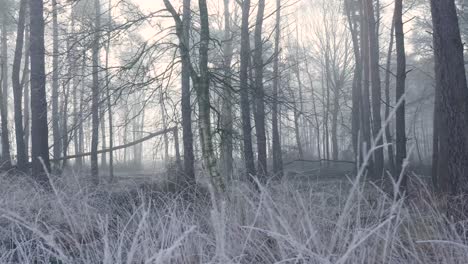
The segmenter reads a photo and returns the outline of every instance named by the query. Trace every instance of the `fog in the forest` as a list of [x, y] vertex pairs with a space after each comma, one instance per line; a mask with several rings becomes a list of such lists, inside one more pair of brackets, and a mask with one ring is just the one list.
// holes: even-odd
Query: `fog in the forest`
[[464, 0], [51, 0], [0, 0], [0, 263], [383, 263], [467, 263], [468, 131], [468, 91], [464, 57], [468, 31], [468, 10]]

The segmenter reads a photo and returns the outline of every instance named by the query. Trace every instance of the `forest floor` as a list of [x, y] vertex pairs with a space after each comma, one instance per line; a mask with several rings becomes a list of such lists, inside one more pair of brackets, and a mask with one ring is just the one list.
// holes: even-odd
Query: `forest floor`
[[447, 219], [422, 181], [415, 176], [412, 183], [414, 195], [404, 200], [393, 198], [374, 184], [365, 180], [356, 180], [349, 165], [343, 164], [320, 166], [314, 163], [301, 162], [288, 165], [284, 178], [261, 187], [260, 193], [242, 183], [233, 183], [228, 193], [228, 199], [221, 212], [212, 211], [209, 194], [200, 187], [195, 195], [168, 192], [161, 183], [164, 175], [144, 172], [119, 174], [117, 184], [104, 184], [94, 191], [85, 188], [81, 176], [69, 173], [55, 180], [54, 193], [43, 193], [26, 177], [15, 175], [0, 176], [0, 263], [291, 263], [465, 263], [468, 258], [468, 246], [462, 226]]

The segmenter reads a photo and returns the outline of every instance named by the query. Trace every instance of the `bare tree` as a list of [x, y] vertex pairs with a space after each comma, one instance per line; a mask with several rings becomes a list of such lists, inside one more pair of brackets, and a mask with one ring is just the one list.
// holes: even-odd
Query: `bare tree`
[[52, 100], [51, 104], [52, 110], [52, 121], [53, 143], [53, 158], [55, 159], [60, 157], [62, 150], [61, 146], [62, 142], [60, 127], [59, 122], [60, 121], [59, 114], [59, 52], [59, 48], [58, 11], [58, 7], [57, 0], [52, 0], [52, 13], [53, 35], [53, 48], [52, 59]]
[[25, 0], [20, 0], [20, 6], [19, 15], [17, 31], [16, 44], [13, 66], [12, 75], [14, 102], [15, 124], [16, 147], [17, 155], [17, 168], [21, 171], [26, 171], [27, 157], [24, 140], [23, 122], [22, 105], [22, 98], [23, 88], [20, 81], [20, 73], [22, 54], [23, 47], [25, 26], [25, 21], [27, 1]]
[[248, 177], [256, 174], [255, 169], [254, 159], [252, 145], [250, 112], [249, 91], [250, 90], [248, 82], [249, 79], [248, 74], [248, 70], [250, 58], [250, 47], [249, 26], [250, 4], [250, 0], [244, 0], [242, 3], [242, 12], [241, 35], [240, 62], [240, 93], [241, 113], [243, 137], [243, 152], [246, 171]]
[[[368, 25], [368, 30], [370, 62], [370, 73], [372, 89], [372, 122], [373, 140], [376, 141], [376, 146], [381, 146], [383, 143], [383, 138], [378, 135], [382, 127], [381, 114], [381, 88], [380, 71], [379, 58], [378, 37], [376, 27], [376, 23], [373, 0], [366, 0], [365, 13]], [[381, 177], [383, 170], [383, 165], [384, 161], [383, 156], [383, 147], [374, 148], [374, 170], [373, 172], [375, 177]]]
[[183, 18], [182, 23], [180, 44], [179, 44], [181, 52], [182, 62], [181, 82], [182, 84], [182, 100], [181, 98], [182, 116], [183, 142], [184, 148], [184, 173], [186, 178], [185, 180], [190, 184], [195, 183], [194, 160], [193, 140], [191, 106], [191, 102], [190, 81], [191, 75], [189, 61], [190, 52], [188, 47], [190, 40], [191, 16], [191, 8], [190, 6], [191, 0], [183, 0]]
[[0, 99], [1, 121], [1, 130], [2, 152], [2, 160], [0, 160], [0, 168], [10, 168], [11, 166], [10, 144], [9, 140], [8, 117], [8, 58], [7, 19], [7, 15], [6, 13], [2, 15], [2, 25], [1, 48], [1, 65], [2, 87], [0, 93]]
[[91, 151], [92, 155], [91, 156], [91, 175], [93, 184], [96, 185], [99, 183], [98, 153], [97, 155], [99, 140], [99, 96], [100, 90], [99, 83], [99, 60], [101, 20], [100, 4], [100, 0], [94, 0], [95, 15], [94, 28], [94, 34], [92, 46], [92, 100], [91, 104], [92, 118], [92, 128]]
[[467, 107], [468, 94], [463, 55], [463, 49], [454, 0], [430, 0], [433, 28], [433, 42], [435, 66], [436, 93], [434, 131], [434, 151], [433, 176], [436, 180], [438, 190], [453, 195], [468, 194], [468, 183], [466, 179], [468, 174], [468, 144], [466, 135], [468, 131], [468, 111]]
[[42, 0], [29, 1], [30, 19], [30, 39], [31, 43], [30, 47], [31, 67], [31, 107], [32, 113], [31, 117], [32, 143], [32, 175], [41, 185], [50, 190], [50, 184], [47, 173], [50, 172], [48, 137], [47, 106], [45, 87], [45, 66], [44, 29], [43, 4]]
[[279, 121], [278, 114], [278, 101], [279, 81], [280, 77], [279, 68], [280, 41], [281, 37], [281, 0], [276, 0], [276, 15], [275, 36], [273, 64], [273, 87], [272, 120], [272, 130], [273, 168], [273, 172], [277, 175], [281, 177], [283, 174], [283, 163], [279, 129], [278, 126]]
[[230, 6], [230, 0], [224, 0], [224, 29], [223, 52], [223, 58], [224, 84], [221, 121], [222, 130], [221, 135], [221, 156], [223, 172], [225, 174], [227, 179], [231, 179], [233, 171], [233, 103], [234, 97], [233, 99], [231, 84], [232, 86], [232, 71], [231, 66], [233, 55], [233, 37], [231, 23], [232, 25], [229, 4]]
[[259, 0], [258, 2], [256, 23], [254, 37], [255, 46], [254, 53], [255, 81], [255, 123], [257, 142], [258, 164], [258, 173], [261, 179], [264, 181], [267, 173], [267, 149], [265, 129], [265, 108], [264, 101], [265, 99], [263, 83], [263, 48], [262, 31], [264, 16], [265, 4], [265, 0]]
[[396, 100], [399, 104], [396, 111], [396, 175], [398, 176], [403, 173], [402, 187], [406, 189], [407, 181], [407, 176], [403, 169], [403, 163], [406, 157], [406, 137], [405, 114], [405, 101], [404, 97], [405, 91], [406, 67], [405, 42], [402, 17], [403, 13], [403, 5], [402, 0], [395, 0], [394, 22], [395, 24], [395, 34], [397, 58], [396, 94]]

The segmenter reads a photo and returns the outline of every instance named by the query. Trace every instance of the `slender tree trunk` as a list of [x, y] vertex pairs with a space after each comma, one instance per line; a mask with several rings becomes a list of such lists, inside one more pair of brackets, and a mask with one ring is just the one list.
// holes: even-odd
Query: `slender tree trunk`
[[267, 149], [265, 129], [265, 112], [263, 79], [263, 48], [262, 31], [264, 16], [265, 0], [259, 0], [257, 10], [257, 14], [254, 38], [255, 44], [254, 56], [255, 76], [255, 107], [256, 105], [255, 114], [255, 123], [257, 142], [258, 164], [258, 172], [260, 179], [264, 182], [266, 182], [267, 166]]
[[245, 165], [247, 176], [250, 180], [250, 175], [255, 175], [254, 157], [252, 147], [251, 126], [249, 97], [248, 70], [250, 55], [250, 47], [249, 26], [250, 4], [250, 0], [244, 0], [242, 6], [242, 14], [241, 37], [240, 64], [240, 92], [242, 128], [243, 133], [244, 157]]
[[433, 26], [433, 43], [435, 62], [436, 96], [436, 122], [434, 122], [434, 134], [438, 136], [438, 143], [434, 150], [437, 162], [433, 164], [438, 185], [437, 190], [454, 195], [466, 195], [468, 191], [468, 144], [467, 140], [468, 126], [468, 111], [467, 107], [468, 94], [463, 55], [463, 49], [454, 0], [430, 0]]
[[345, 1], [345, 10], [347, 14], [348, 24], [352, 39], [354, 54], [355, 65], [353, 78], [352, 91], [352, 140], [355, 159], [358, 166], [361, 161], [362, 163], [361, 153], [359, 151], [361, 147], [362, 138], [362, 128], [360, 124], [361, 116], [361, 110], [362, 106], [361, 102], [362, 94], [362, 66], [360, 44], [358, 28], [358, 22], [354, 15], [355, 10], [352, 8], [355, 6], [350, 6], [350, 1]]
[[[30, 32], [29, 27], [29, 21], [27, 23], [25, 30], [25, 43], [24, 47], [25, 51], [24, 57], [25, 57], [22, 80], [22, 88], [24, 96], [23, 98], [24, 112], [24, 126], [23, 126], [25, 150], [26, 161], [29, 162], [29, 153], [30, 127], [30, 73], [29, 69], [30, 65], [30, 45], [29, 36]], [[28, 11], [29, 8], [27, 4], [26, 10]], [[28, 19], [29, 19], [29, 15], [27, 15]]]
[[[363, 139], [363, 143], [362, 150], [366, 153], [370, 151], [371, 139], [371, 130], [370, 123], [371, 119], [370, 112], [371, 114], [370, 99], [370, 93], [369, 89], [370, 85], [369, 70], [370, 70], [369, 61], [369, 43], [368, 38], [369, 27], [364, 14], [365, 12], [365, 0], [361, 0], [361, 50], [363, 75], [362, 82], [363, 80], [362, 93], [362, 103], [361, 116]], [[373, 163], [372, 159], [367, 161], [367, 166], [368, 170], [371, 175], [373, 174]]]
[[279, 101], [278, 95], [280, 75], [279, 70], [279, 55], [280, 51], [281, 25], [281, 0], [276, 0], [276, 16], [275, 39], [274, 53], [273, 66], [273, 92], [272, 115], [272, 136], [273, 168], [273, 172], [277, 175], [281, 177], [283, 176], [283, 163], [279, 129], [278, 126], [278, 99]]
[[27, 159], [27, 155], [25, 151], [24, 134], [23, 126], [22, 99], [22, 86], [20, 80], [20, 73], [22, 54], [24, 37], [25, 23], [27, 0], [21, 0], [19, 14], [17, 31], [16, 44], [13, 66], [12, 77], [13, 88], [14, 102], [15, 124], [15, 128], [17, 159], [17, 168], [21, 171], [26, 171]]
[[229, 11], [230, 0], [224, 0], [224, 30], [223, 53], [224, 86], [222, 102], [222, 107], [221, 124], [222, 128], [221, 137], [221, 142], [220, 146], [221, 150], [222, 172], [226, 175], [226, 179], [232, 179], [233, 173], [233, 106], [233, 102], [234, 100], [231, 89], [232, 78], [231, 65], [233, 54], [233, 47], [232, 40], [230, 10]]
[[[58, 9], [57, 0], [52, 0], [52, 15], [53, 37], [52, 72], [52, 115], [53, 143], [53, 158], [56, 159], [60, 157], [62, 149], [61, 145], [62, 141], [60, 130], [59, 121], [60, 120], [59, 115], [59, 67], [58, 63], [59, 55], [58, 22]], [[58, 164], [54, 164], [54, 168], [58, 168]]]
[[332, 159], [336, 161], [339, 157], [338, 142], [338, 115], [340, 111], [339, 100], [340, 86], [339, 82], [335, 80], [334, 88], [333, 101], [332, 123], [332, 130], [331, 134], [332, 140]]
[[8, 54], [7, 37], [6, 18], [4, 15], [2, 26], [1, 48], [2, 74], [2, 88], [0, 94], [1, 125], [2, 154], [2, 160], [0, 160], [0, 168], [7, 168], [7, 169], [11, 167], [11, 162], [10, 147], [8, 125]]
[[182, 90], [182, 124], [183, 134], [184, 156], [184, 173], [186, 178], [185, 180], [189, 185], [195, 184], [194, 159], [192, 121], [191, 112], [192, 114], [191, 100], [190, 81], [191, 75], [189, 61], [190, 54], [189, 49], [191, 22], [191, 7], [190, 9], [191, 0], [183, 0], [183, 6], [182, 39], [179, 39], [182, 59], [182, 72], [181, 76]]
[[[109, 62], [110, 46], [110, 36], [111, 28], [109, 28], [107, 37], [106, 48], [105, 67], [106, 89], [107, 104], [108, 112], [109, 137], [109, 147], [111, 150], [109, 153], [109, 182], [113, 182], [114, 180], [113, 155], [112, 149], [114, 145], [114, 138], [113, 127], [112, 100], [110, 90]], [[109, 9], [109, 27], [112, 25], [111, 0], [108, 1]]]
[[[373, 2], [372, 0], [366, 0], [367, 2], [366, 14], [369, 27], [369, 39], [370, 69], [371, 75], [370, 73], [372, 88], [372, 112], [373, 136], [376, 146], [383, 146], [383, 137], [378, 135], [382, 127], [381, 114], [381, 87], [380, 72], [379, 57], [378, 38], [376, 30], [376, 23]], [[383, 147], [379, 147], [374, 150], [374, 177], [381, 177], [383, 172]]]
[[92, 115], [92, 128], [91, 151], [92, 152], [91, 159], [91, 172], [92, 182], [95, 186], [99, 184], [99, 178], [98, 157], [97, 150], [98, 152], [99, 134], [99, 70], [100, 28], [101, 30], [100, 21], [100, 0], [94, 0], [94, 6], [96, 14], [94, 28], [94, 36], [92, 48], [92, 61], [93, 65], [92, 70], [92, 77], [93, 81], [92, 88], [92, 103], [91, 107]]
[[[405, 191], [407, 188], [407, 176], [403, 169], [404, 161], [406, 158], [406, 140], [405, 113], [405, 101], [404, 97], [405, 93], [406, 65], [405, 45], [404, 36], [403, 23], [402, 19], [403, 7], [402, 0], [395, 0], [395, 12], [394, 16], [395, 26], [396, 51], [397, 53], [397, 66], [396, 89], [396, 100], [397, 102], [401, 101], [397, 108], [396, 113], [396, 176], [403, 175], [402, 187]], [[464, 89], [466, 89], [466, 79]]]
[[47, 174], [50, 170], [48, 138], [47, 104], [45, 86], [45, 62], [44, 33], [43, 0], [29, 0], [30, 20], [30, 39], [31, 43], [30, 47], [31, 65], [31, 96], [32, 122], [32, 176], [44, 187], [49, 190], [51, 189]]
[[[100, 130], [102, 144], [102, 148], [105, 149], [106, 147], [106, 121], [105, 114], [106, 110], [104, 108], [108, 106], [104, 104], [101, 104], [100, 109], [101, 107], [100, 116], [100, 120], [101, 132]], [[107, 167], [107, 160], [106, 153], [102, 153], [101, 156], [101, 165], [103, 168]]]
[[308, 56], [304, 56], [306, 66], [306, 70], [308, 77], [310, 85], [311, 93], [311, 98], [314, 115], [315, 124], [317, 147], [317, 153], [319, 161], [322, 158], [321, 151], [320, 123], [318, 115], [318, 113], [316, 105], [315, 92], [312, 75], [309, 70], [309, 63], [307, 57]]
[[200, 16], [200, 36], [199, 59], [199, 65], [200, 75], [198, 79], [197, 85], [200, 85], [196, 88], [198, 96], [200, 136], [200, 142], [202, 149], [204, 164], [210, 177], [210, 181], [214, 189], [214, 193], [217, 203], [222, 201], [217, 199], [224, 199], [225, 186], [225, 182], [223, 178], [217, 170], [216, 159], [214, 151], [211, 131], [210, 108], [209, 74], [208, 67], [208, 54], [210, 37], [208, 12], [206, 0], [199, 0]]
[[[390, 41], [388, 49], [386, 66], [385, 81], [385, 95], [386, 99], [385, 108], [385, 120], [389, 120], [390, 110], [391, 99], [390, 98], [390, 83], [391, 61], [393, 49], [394, 35], [394, 30], [395, 20], [393, 20], [390, 32]], [[389, 168], [391, 175], [398, 177], [399, 174], [396, 174], [395, 167], [393, 144], [391, 129], [391, 125], [390, 120], [389, 122], [385, 127], [385, 136], [387, 143], [387, 148]], [[398, 102], [398, 97], [397, 100]]]

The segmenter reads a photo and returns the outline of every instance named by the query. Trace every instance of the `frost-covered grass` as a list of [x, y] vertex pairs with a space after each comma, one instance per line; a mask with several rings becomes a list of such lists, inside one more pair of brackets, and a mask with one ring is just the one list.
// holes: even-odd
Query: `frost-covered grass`
[[135, 186], [100, 186], [99, 191], [86, 191], [75, 176], [56, 182], [54, 194], [40, 193], [26, 177], [2, 176], [0, 182], [0, 263], [280, 263], [467, 263], [468, 247], [460, 229], [445, 218], [422, 182], [415, 181], [412, 185], [414, 195], [405, 200], [394, 199], [371, 184], [346, 179], [325, 181], [317, 180], [310, 181], [285, 179], [262, 186], [260, 194], [242, 183], [232, 184], [223, 211], [212, 216], [210, 200], [206, 192], [200, 190], [193, 202], [184, 194], [168, 193], [153, 183], [143, 188]]

